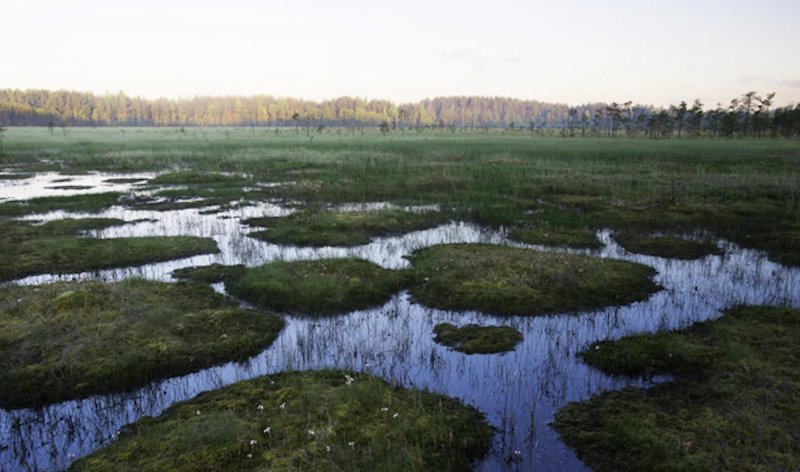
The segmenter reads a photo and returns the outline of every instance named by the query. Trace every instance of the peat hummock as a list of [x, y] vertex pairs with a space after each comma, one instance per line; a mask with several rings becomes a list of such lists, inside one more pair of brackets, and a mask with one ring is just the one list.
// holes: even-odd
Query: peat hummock
[[0, 406], [7, 408], [29, 407], [102, 393], [127, 390], [141, 386], [152, 380], [186, 373], [225, 361], [243, 360], [268, 346], [282, 329], [283, 321], [274, 315], [240, 308], [208, 287], [197, 284], [171, 284], [131, 279], [114, 285], [97, 282], [63, 283], [24, 287], [10, 286], [0, 290]]
[[623, 261], [480, 244], [436, 245], [416, 252], [410, 258], [414, 267], [410, 292], [416, 300], [433, 307], [452, 310], [478, 310], [499, 315], [536, 315], [593, 309], [613, 305], [622, 305], [645, 299], [660, 288], [652, 280], [655, 271], [649, 266]]
[[365, 470], [396, 471], [416, 470], [463, 471], [488, 450], [492, 429], [479, 412], [445, 396], [427, 392], [397, 388], [378, 378], [344, 371], [320, 371], [283, 373], [237, 383], [217, 391], [205, 393], [192, 400], [174, 405], [158, 418], [145, 418], [125, 428], [112, 444], [82, 459], [73, 466], [74, 471], [110, 470], [120, 466], [133, 470]]

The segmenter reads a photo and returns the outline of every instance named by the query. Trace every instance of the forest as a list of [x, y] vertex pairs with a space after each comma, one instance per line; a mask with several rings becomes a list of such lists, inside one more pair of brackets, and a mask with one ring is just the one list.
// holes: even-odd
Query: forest
[[50, 128], [73, 126], [195, 126], [286, 127], [303, 128], [308, 133], [328, 127], [378, 127], [385, 133], [398, 129], [487, 130], [499, 128], [520, 132], [568, 136], [632, 136], [657, 138], [712, 137], [800, 137], [800, 104], [773, 108], [775, 93], [760, 94], [750, 91], [724, 105], [720, 103], [711, 108], [696, 100], [660, 108], [631, 102], [593, 103], [576, 106], [504, 97], [455, 96], [427, 99], [414, 103], [397, 104], [390, 101], [348, 97], [317, 101], [261, 95], [255, 96], [198, 97], [182, 99], [149, 99], [129, 96], [123, 93], [99, 95], [85, 92], [65, 91], [0, 89], [0, 126], [46, 126]]

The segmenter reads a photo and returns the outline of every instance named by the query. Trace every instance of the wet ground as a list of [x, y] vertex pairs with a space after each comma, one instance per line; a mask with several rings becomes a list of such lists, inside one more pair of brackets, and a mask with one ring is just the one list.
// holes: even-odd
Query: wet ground
[[[719, 315], [724, 308], [739, 304], [800, 305], [800, 271], [769, 262], [762, 252], [746, 250], [723, 240], [716, 241], [724, 253], [692, 261], [680, 261], [628, 253], [614, 242], [611, 231], [599, 231], [598, 236], [605, 246], [600, 250], [575, 252], [644, 263], [657, 269], [656, 281], [665, 288], [643, 302], [600, 310], [536, 317], [497, 317], [475, 312], [447, 312], [413, 303], [405, 292], [396, 295], [382, 307], [322, 319], [287, 316], [287, 326], [272, 346], [244, 363], [231, 363], [155, 383], [131, 393], [98, 396], [49, 406], [41, 410], [0, 411], [0, 470], [63, 470], [74, 460], [111, 441], [121, 427], [146, 415], [155, 416], [172, 404], [237, 381], [279, 371], [334, 367], [371, 373], [411, 388], [424, 388], [456, 397], [484, 412], [497, 431], [491, 452], [478, 466], [478, 470], [585, 470], [583, 465], [549, 425], [556, 410], [568, 402], [584, 399], [602, 391], [645, 382], [608, 376], [582, 363], [575, 355], [596, 341], [662, 329], [676, 329]], [[44, 275], [25, 278], [13, 283], [38, 284], [60, 279], [93, 278], [116, 280], [134, 276], [171, 282], [170, 272], [178, 268], [214, 263], [256, 265], [271, 261], [356, 256], [389, 268], [408, 267], [407, 256], [417, 249], [437, 244], [465, 242], [500, 243], [543, 250], [561, 250], [509, 242], [505, 233], [458, 221], [397, 237], [377, 238], [367, 245], [351, 248], [307, 248], [270, 244], [246, 236], [253, 228], [241, 224], [242, 218], [289, 215], [292, 210], [272, 203], [244, 204], [231, 209], [202, 208], [163, 212], [114, 207], [98, 214], [52, 213], [25, 217], [34, 220], [95, 216], [119, 218], [136, 223], [90, 232], [87, 237], [113, 237], [181, 235], [213, 237], [221, 253], [141, 266], [61, 276]], [[433, 343], [433, 325], [444, 322], [512, 325], [525, 337], [513, 352], [497, 355], [465, 355]], [[25, 180], [14, 181], [16, 198], [25, 193]], [[93, 174], [99, 183], [118, 176]], [[59, 195], [92, 191], [61, 189]], [[342, 211], [364, 208], [360, 205], [340, 207]], [[50, 175], [48, 182], [71, 176]], [[35, 189], [46, 187], [35, 178]]]

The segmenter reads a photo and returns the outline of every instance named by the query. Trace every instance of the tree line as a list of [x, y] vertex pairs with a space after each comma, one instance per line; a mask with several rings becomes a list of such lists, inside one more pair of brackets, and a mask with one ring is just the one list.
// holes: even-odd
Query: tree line
[[378, 127], [385, 133], [398, 128], [409, 129], [439, 128], [451, 131], [502, 128], [510, 131], [577, 136], [639, 136], [655, 138], [712, 137], [800, 137], [800, 104], [773, 108], [774, 93], [760, 95], [755, 92], [748, 92], [724, 105], [707, 108], [698, 100], [662, 108], [625, 102], [587, 104], [576, 106], [502, 97], [440, 97], [413, 103], [396, 104], [390, 101], [348, 97], [319, 101], [275, 97], [263, 95], [246, 97], [197, 97], [186, 99], [147, 99], [127, 96], [123, 93], [99, 95], [73, 91], [25, 90], [1, 89], [0, 94], [0, 126], [115, 126], [216, 126], [303, 127], [307, 130], [329, 127]]

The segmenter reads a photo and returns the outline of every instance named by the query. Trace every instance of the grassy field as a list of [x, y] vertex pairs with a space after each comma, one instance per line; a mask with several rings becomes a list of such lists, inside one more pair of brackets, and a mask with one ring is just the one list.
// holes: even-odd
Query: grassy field
[[[800, 143], [794, 140], [724, 140], [564, 139], [500, 133], [447, 133], [396, 131], [383, 138], [377, 131], [351, 136], [332, 130], [307, 138], [288, 131], [237, 129], [190, 129], [183, 134], [174, 129], [69, 129], [66, 136], [34, 128], [10, 128], [5, 138], [0, 167], [25, 172], [48, 170], [83, 172], [94, 170], [127, 171], [183, 169], [161, 183], [188, 184], [203, 188], [216, 203], [242, 197], [295, 199], [309, 205], [348, 202], [389, 201], [407, 204], [440, 204], [459, 217], [491, 225], [537, 231], [531, 236], [567, 234], [567, 243], [586, 244], [585, 231], [600, 227], [623, 229], [680, 231], [703, 229], [751, 247], [767, 250], [775, 260], [800, 265]], [[235, 174], [212, 184], [196, 174], [218, 170]], [[254, 182], [285, 182], [285, 186], [241, 189]]]

